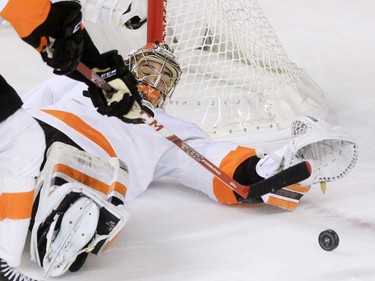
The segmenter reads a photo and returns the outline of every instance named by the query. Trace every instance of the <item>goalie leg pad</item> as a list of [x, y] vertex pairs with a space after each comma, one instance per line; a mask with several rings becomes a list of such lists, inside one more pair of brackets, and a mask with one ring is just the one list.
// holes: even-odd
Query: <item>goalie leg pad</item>
[[[59, 276], [65, 273], [75, 261], [79, 255], [91, 252], [97, 255], [104, 251], [118, 235], [130, 217], [123, 204], [126, 192], [126, 185], [128, 181], [128, 175], [127, 166], [116, 158], [112, 158], [107, 161], [65, 144], [56, 142], [50, 148], [45, 165], [37, 181], [37, 188], [39, 201], [34, 204], [34, 221], [31, 236], [31, 256], [44, 270], [46, 276]], [[72, 266], [75, 270], [83, 265], [85, 259], [80, 259], [80, 266]]]
[[[46, 276], [59, 276], [65, 273], [80, 254], [91, 252], [98, 255], [110, 246], [130, 217], [123, 204], [125, 197], [128, 180], [128, 173], [127, 166], [117, 158], [105, 160], [62, 143], [56, 142], [49, 149], [46, 163], [37, 181], [37, 188], [39, 201], [34, 204], [34, 223], [32, 227], [31, 242], [31, 256], [44, 270]], [[85, 259], [81, 259], [79, 269], [83, 264]]]
[[36, 187], [36, 193], [38, 193], [41, 187], [49, 189], [48, 193], [56, 192], [63, 183], [70, 182], [77, 182], [85, 185], [87, 189], [92, 189], [97, 191], [102, 195], [103, 200], [114, 201], [120, 204], [124, 202], [126, 194], [129, 178], [127, 165], [117, 158], [112, 158], [105, 160], [89, 153], [78, 149], [72, 146], [58, 142], [54, 142], [50, 147], [47, 154], [47, 160], [44, 167], [37, 180]]
[[47, 188], [42, 187], [38, 210], [35, 217], [35, 222], [32, 229], [31, 238], [31, 251], [32, 259], [37, 261], [40, 266], [43, 267], [46, 276], [60, 276], [66, 272], [80, 254], [91, 252], [97, 255], [101, 253], [110, 246], [125, 225], [130, 216], [123, 205], [116, 206], [109, 202], [104, 200], [102, 196], [97, 192], [79, 183], [66, 183], [61, 186], [46, 198], [46, 194]]

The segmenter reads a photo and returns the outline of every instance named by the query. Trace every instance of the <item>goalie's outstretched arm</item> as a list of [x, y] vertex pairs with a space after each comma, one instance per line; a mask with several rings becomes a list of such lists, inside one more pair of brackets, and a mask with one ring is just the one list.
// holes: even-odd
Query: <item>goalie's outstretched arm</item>
[[[216, 166], [201, 154], [171, 132], [150, 115], [143, 111], [142, 116], [146, 123], [148, 124], [167, 139], [171, 141], [182, 150], [209, 171], [217, 178], [227, 186], [243, 198], [248, 199], [261, 196], [273, 190], [276, 190], [288, 185], [301, 181], [309, 177], [311, 169], [308, 163], [297, 165], [295, 169], [291, 167], [292, 171], [286, 170], [273, 180], [269, 178], [266, 184], [252, 187], [242, 185], [230, 177], [218, 167]], [[82, 63], [80, 63], [77, 69], [86, 77], [102, 88], [107, 90], [112, 87]], [[291, 182], [285, 177], [295, 174], [295, 176], [290, 178]]]

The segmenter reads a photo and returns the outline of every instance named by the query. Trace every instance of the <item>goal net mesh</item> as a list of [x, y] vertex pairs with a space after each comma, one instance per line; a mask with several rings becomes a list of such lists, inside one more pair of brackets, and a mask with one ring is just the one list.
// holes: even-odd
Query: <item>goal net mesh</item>
[[273, 29], [256, 1], [252, 0], [191, 0], [187, 1], [169, 0], [167, 4], [166, 23], [166, 41], [174, 50], [184, 73], [172, 99], [166, 107], [169, 113], [195, 123], [215, 137], [235, 137], [255, 135], [259, 138], [263, 133], [269, 137], [271, 132], [276, 132], [289, 128], [294, 119], [303, 115], [319, 115], [325, 107], [325, 98], [322, 92], [306, 73], [289, 59]]
[[[273, 29], [256, 0], [168, 0], [164, 2], [165, 40], [172, 48], [183, 70], [182, 78], [171, 99], [166, 105], [166, 111], [175, 116], [195, 123], [215, 138], [241, 138], [250, 143], [272, 141], [290, 136], [290, 126], [296, 118], [305, 115], [312, 115], [324, 118], [327, 111], [326, 99], [321, 90], [305, 72], [289, 59]], [[104, 43], [118, 49], [124, 49], [124, 40], [140, 47], [145, 43], [144, 26], [136, 30], [128, 30], [121, 21], [127, 8], [129, 16], [148, 14], [142, 8], [147, 7], [147, 0], [84, 0], [84, 14], [89, 31], [97, 45], [102, 45], [94, 39], [99, 36], [102, 40], [115, 38], [122, 43]]]

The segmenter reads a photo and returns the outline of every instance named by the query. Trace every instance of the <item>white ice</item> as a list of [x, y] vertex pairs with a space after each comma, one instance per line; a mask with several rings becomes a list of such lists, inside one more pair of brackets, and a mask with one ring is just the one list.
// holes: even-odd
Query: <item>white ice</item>
[[[259, 0], [290, 58], [309, 73], [325, 92], [331, 109], [328, 121], [333, 124], [343, 126], [359, 143], [360, 159], [352, 173], [340, 181], [329, 184], [327, 192], [324, 196], [317, 185], [303, 198], [299, 208], [294, 213], [264, 205], [232, 207], [216, 204], [202, 194], [189, 190], [170, 180], [156, 182], [140, 197], [128, 205], [132, 217], [116, 244], [107, 252], [99, 257], [91, 255], [81, 272], [65, 274], [60, 280], [83, 281], [104, 280], [159, 281], [222, 281], [295, 281], [375, 281], [375, 151], [374, 147], [375, 113], [375, 2], [371, 0], [278, 0]], [[38, 54], [19, 40], [9, 27], [1, 29], [0, 51], [1, 73], [21, 94], [45, 79], [52, 76], [50, 69], [43, 65]], [[319, 233], [328, 228], [334, 229], [340, 237], [340, 245], [333, 252], [326, 252], [320, 248], [317, 241]], [[34, 277], [42, 278], [42, 270], [30, 260], [30, 254], [27, 247], [23, 257], [22, 269]]]

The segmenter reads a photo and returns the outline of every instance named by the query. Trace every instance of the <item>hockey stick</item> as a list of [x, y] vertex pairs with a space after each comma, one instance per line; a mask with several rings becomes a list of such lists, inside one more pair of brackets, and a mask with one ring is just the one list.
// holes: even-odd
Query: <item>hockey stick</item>
[[[311, 175], [311, 168], [309, 162], [302, 162], [283, 171], [267, 179], [250, 186], [245, 186], [240, 184], [229, 176], [218, 167], [207, 159], [197, 151], [171, 132], [165, 126], [161, 124], [154, 118], [142, 110], [142, 119], [151, 127], [173, 143], [209, 171], [218, 179], [228, 187], [243, 198], [248, 199], [255, 198], [284, 187], [301, 181], [307, 178]], [[114, 89], [102, 78], [81, 62], [77, 65], [77, 70], [88, 79], [104, 90], [109, 91]]]

